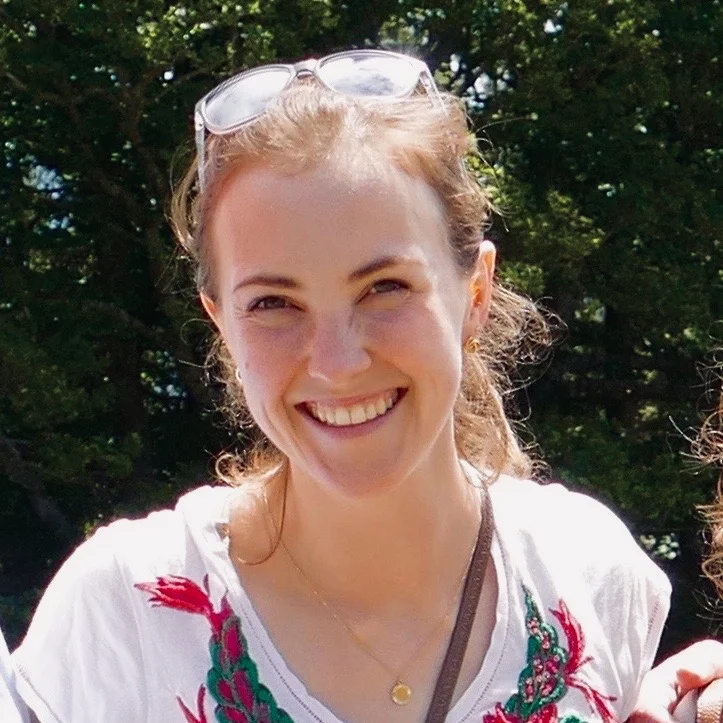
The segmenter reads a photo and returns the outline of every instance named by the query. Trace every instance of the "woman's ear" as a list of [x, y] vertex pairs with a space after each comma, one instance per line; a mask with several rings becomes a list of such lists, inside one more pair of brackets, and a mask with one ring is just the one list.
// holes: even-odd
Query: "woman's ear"
[[206, 312], [220, 333], [223, 333], [220, 322], [221, 318], [220, 308], [214, 300], [204, 292], [200, 292], [200, 296], [201, 302]]
[[465, 326], [465, 338], [474, 337], [488, 319], [492, 293], [496, 255], [495, 246], [489, 240], [483, 240], [480, 245], [477, 262], [470, 281], [469, 290], [470, 297], [467, 318]]

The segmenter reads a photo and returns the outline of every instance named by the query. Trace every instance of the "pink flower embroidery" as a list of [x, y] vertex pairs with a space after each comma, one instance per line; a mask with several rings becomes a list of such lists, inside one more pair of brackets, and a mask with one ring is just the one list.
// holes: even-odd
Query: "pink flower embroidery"
[[596, 711], [604, 723], [616, 723], [610, 703], [616, 699], [596, 691], [580, 677], [580, 669], [591, 661], [592, 657], [584, 655], [585, 641], [584, 634], [579, 623], [572, 615], [562, 599], [559, 603], [559, 609], [550, 611], [558, 621], [567, 639], [567, 649], [559, 644], [557, 630], [543, 620], [529, 590], [525, 587], [526, 629], [528, 633], [527, 664], [518, 678], [518, 690], [505, 704], [497, 703], [493, 711], [483, 715], [482, 723], [584, 723], [575, 716], [566, 716], [560, 719], [557, 704], [572, 687], [579, 690], [588, 702], [592, 710]]
[[258, 679], [257, 667], [248, 654], [246, 642], [242, 632], [240, 619], [234, 613], [225, 595], [221, 599], [219, 610], [211, 602], [208, 577], [204, 577], [203, 588], [188, 578], [176, 576], [162, 576], [153, 582], [137, 583], [134, 587], [149, 594], [150, 605], [201, 615], [207, 619], [211, 628], [209, 647], [211, 666], [207, 675], [206, 687], [201, 686], [197, 696], [195, 714], [181, 698], [177, 699], [187, 723], [208, 723], [204, 710], [205, 693], [208, 689], [216, 703], [215, 714], [218, 723], [293, 723], [292, 719], [277, 704], [270, 691]]

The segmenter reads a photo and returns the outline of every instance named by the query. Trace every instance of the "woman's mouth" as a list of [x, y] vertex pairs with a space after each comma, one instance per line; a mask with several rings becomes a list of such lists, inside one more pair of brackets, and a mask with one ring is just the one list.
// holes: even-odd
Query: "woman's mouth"
[[400, 389], [395, 389], [354, 404], [345, 405], [325, 403], [308, 402], [304, 405], [309, 414], [321, 423], [331, 426], [354, 426], [363, 424], [388, 413], [400, 399]]

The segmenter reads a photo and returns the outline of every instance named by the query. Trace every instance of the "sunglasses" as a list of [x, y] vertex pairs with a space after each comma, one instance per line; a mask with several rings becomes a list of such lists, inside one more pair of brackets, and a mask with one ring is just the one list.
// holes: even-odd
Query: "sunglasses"
[[298, 76], [312, 75], [326, 88], [349, 96], [377, 100], [393, 100], [410, 96], [420, 86], [442, 104], [438, 89], [427, 65], [416, 58], [388, 51], [369, 49], [339, 52], [320, 59], [309, 59], [293, 64], [270, 64], [239, 73], [223, 82], [208, 93], [196, 104], [194, 118], [200, 189], [203, 189], [205, 180], [205, 142], [206, 132], [216, 135], [230, 134], [259, 117], [273, 100], [279, 96]]

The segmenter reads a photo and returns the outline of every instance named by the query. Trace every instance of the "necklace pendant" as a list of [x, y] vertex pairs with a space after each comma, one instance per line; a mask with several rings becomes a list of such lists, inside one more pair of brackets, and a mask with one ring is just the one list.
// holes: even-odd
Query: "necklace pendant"
[[400, 681], [397, 681], [390, 691], [391, 698], [394, 703], [400, 706], [408, 704], [412, 696], [412, 690], [408, 685]]

